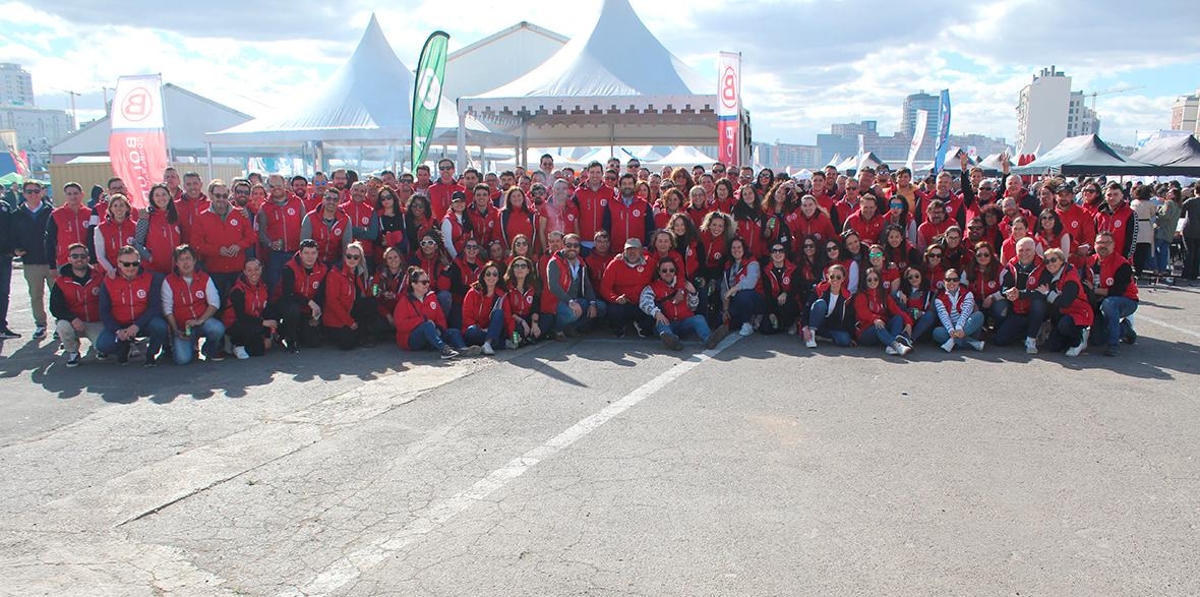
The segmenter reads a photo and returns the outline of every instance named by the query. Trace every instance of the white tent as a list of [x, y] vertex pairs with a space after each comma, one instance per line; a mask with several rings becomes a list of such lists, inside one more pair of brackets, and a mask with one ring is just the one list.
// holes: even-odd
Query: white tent
[[460, 123], [474, 114], [517, 135], [525, 146], [627, 146], [638, 145], [713, 144], [717, 134], [715, 81], [707, 81], [672, 54], [651, 34], [626, 0], [605, 0], [596, 20], [542, 65], [516, 80], [481, 95], [459, 98]]
[[[580, 162], [559, 154], [555, 152], [544, 149], [531, 148], [526, 151], [525, 163], [530, 164], [540, 164], [541, 156], [548, 154], [552, 156], [556, 168], [569, 165], [579, 165]], [[511, 157], [500, 161], [495, 165], [499, 166], [512, 167], [518, 164], [515, 157]]]
[[[311, 142], [356, 145], [399, 145], [410, 141], [412, 124], [411, 102], [414, 73], [397, 57], [382, 31], [376, 18], [373, 14], [361, 41], [347, 62], [328, 81], [321, 81], [312, 100], [299, 109], [256, 119], [206, 136], [209, 141], [216, 144], [263, 145], [293, 145]], [[454, 104], [443, 96], [433, 139], [435, 144], [454, 142], [457, 125]], [[473, 117], [464, 121], [466, 137], [477, 144], [504, 143]]]
[[695, 148], [691, 146], [677, 146], [667, 155], [662, 158], [650, 163], [654, 166], [676, 166], [691, 167], [697, 165], [701, 165], [705, 166], [706, 170], [714, 163], [714, 159]]
[[611, 158], [615, 157], [620, 160], [623, 166], [629, 159], [642, 159], [627, 151], [625, 148], [619, 147], [612, 148], [608, 147], [597, 147], [574, 161], [585, 166], [593, 161], [597, 161], [604, 165]]
[[[844, 159], [841, 163], [836, 165], [837, 170], [841, 172], [856, 171], [859, 167], [857, 154]], [[862, 167], [868, 167], [877, 168], [884, 163], [872, 152], [868, 152], [864, 157]]]

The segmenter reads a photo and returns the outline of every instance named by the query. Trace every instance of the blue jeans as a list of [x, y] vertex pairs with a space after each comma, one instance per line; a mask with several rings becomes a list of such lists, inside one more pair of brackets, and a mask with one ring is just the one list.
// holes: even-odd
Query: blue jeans
[[[138, 337], [149, 338], [148, 351], [149, 356], [157, 356], [161, 350], [166, 340], [168, 332], [168, 326], [165, 320], [160, 317], [153, 317], [145, 328], [139, 330]], [[97, 340], [96, 347], [102, 352], [112, 354], [117, 353], [122, 344], [127, 349], [131, 343], [119, 341], [116, 336], [117, 328], [106, 328], [100, 334]]]
[[179, 365], [186, 365], [194, 360], [197, 346], [200, 337], [204, 337], [204, 353], [206, 357], [210, 357], [221, 350], [221, 341], [225, 333], [225, 328], [222, 322], [214, 318], [209, 318], [199, 326], [193, 328], [190, 337], [182, 338], [174, 334], [171, 339], [171, 345], [174, 362]]
[[699, 315], [694, 315], [687, 318], [672, 322], [668, 325], [656, 324], [655, 329], [656, 334], [661, 336], [664, 333], [669, 332], [678, 337], [682, 338], [693, 332], [703, 341], [707, 341], [711, 333], [711, 331], [704, 317]]
[[1118, 344], [1122, 336], [1127, 334], [1127, 330], [1132, 330], [1132, 325], [1127, 319], [1138, 309], [1138, 302], [1123, 296], [1110, 296], [1103, 299], [1100, 304], [1100, 314], [1103, 318], [1105, 327], [1105, 341], [1109, 346]]
[[466, 348], [460, 333], [457, 329], [440, 330], [432, 321], [425, 321], [412, 330], [408, 339], [409, 348], [414, 351], [430, 348], [439, 351], [448, 344], [456, 350]]
[[911, 340], [916, 342], [928, 335], [933, 328], [938, 324], [938, 318], [935, 311], [931, 310], [925, 312], [918, 318], [914, 322]]
[[902, 333], [904, 326], [904, 321], [901, 316], [896, 315], [887, 321], [884, 328], [879, 328], [873, 325], [863, 330], [859, 338], [859, 344], [864, 346], [869, 345], [877, 345], [889, 346], [895, 342], [898, 335]]
[[754, 315], [763, 314], [766, 310], [766, 305], [764, 297], [754, 290], [741, 290], [735, 294], [729, 302], [730, 327], [735, 329], [750, 321]]
[[852, 338], [849, 332], [839, 329], [832, 329], [826, 325], [827, 318], [828, 304], [824, 299], [818, 299], [811, 306], [809, 316], [809, 327], [817, 334], [829, 337], [839, 346], [850, 346], [852, 342]]
[[1029, 313], [1023, 315], [1012, 312], [1001, 322], [992, 338], [992, 342], [999, 346], [1007, 345], [1019, 339], [1030, 338], [1036, 338], [1043, 322], [1047, 321], [1047, 301], [1040, 297], [1035, 297], [1030, 303]]
[[[978, 339], [978, 334], [982, 329], [984, 322], [984, 317], [983, 313], [976, 311], [969, 316], [963, 328], [966, 335], [963, 339], [956, 339], [955, 345], [961, 347], [966, 341]], [[950, 338], [950, 331], [944, 327], [940, 326], [933, 331], [934, 342], [939, 345], [946, 343]]]
[[504, 342], [503, 335], [505, 323], [503, 311], [497, 309], [492, 311], [489, 320], [488, 327], [484, 330], [475, 325], [469, 326], [464, 335], [464, 341], [468, 346], [477, 345], [481, 345], [485, 342], [489, 342], [493, 348], [498, 349], [504, 348]]
[[282, 277], [282, 272], [288, 261], [295, 256], [294, 252], [268, 250], [268, 258], [264, 264], [264, 272], [263, 279], [269, 292], [273, 292], [279, 284]]
[[1170, 241], [1166, 240], [1156, 240], [1154, 246], [1154, 259], [1156, 272], [1171, 273], [1170, 262]]
[[588, 307], [594, 305], [596, 308], [596, 319], [602, 318], [606, 315], [607, 307], [605, 303], [601, 301], [590, 301], [586, 299], [581, 298], [572, 300], [582, 308], [581, 315], [576, 316], [570, 307], [568, 303], [560, 302], [557, 307], [556, 314], [556, 324], [560, 330], [564, 330], [568, 328], [577, 328], [586, 324], [591, 320], [588, 316]]

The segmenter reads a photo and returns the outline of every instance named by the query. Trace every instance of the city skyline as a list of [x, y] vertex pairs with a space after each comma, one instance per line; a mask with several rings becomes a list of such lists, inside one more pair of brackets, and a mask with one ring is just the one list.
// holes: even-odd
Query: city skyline
[[[1089, 32], [1081, 33], [1070, 12], [1076, 2], [1038, 8], [1037, 19], [1021, 19], [1031, 5], [1023, 2], [994, 2], [948, 17], [926, 7], [913, 11], [899, 28], [872, 16], [890, 14], [892, 9], [874, 0], [843, 3], [832, 13], [814, 4], [744, 3], [725, 13], [714, 0], [667, 3], [630, 0], [647, 27], [675, 54], [713, 82], [717, 49], [743, 52], [745, 104], [752, 114], [755, 141], [811, 144], [833, 124], [874, 120], [882, 134], [902, 130], [904, 97], [922, 91], [932, 94], [949, 87], [954, 104], [953, 133], [1016, 139], [1019, 92], [1037, 71], [1052, 63], [1072, 76], [1074, 89], [1088, 93], [1115, 88], [1135, 89], [1094, 98], [1106, 140], [1127, 145], [1156, 130], [1168, 128], [1174, 100], [1200, 85], [1200, 35], [1185, 25], [1200, 21], [1200, 7], [1154, 0], [1132, 15], [1116, 2], [1088, 3]], [[70, 109], [69, 91], [81, 93], [76, 102], [80, 123], [102, 116], [103, 95], [122, 73], [161, 72], [165, 80], [255, 116], [292, 106], [347, 58], [372, 11], [376, 13], [399, 57], [411, 67], [425, 35], [436, 27], [450, 31], [452, 51], [524, 19], [567, 36], [577, 33], [601, 2], [593, 0], [574, 11], [552, 11], [527, 1], [463, 0], [448, 17], [442, 4], [422, 0], [382, 9], [354, 0], [334, 8], [306, 0], [284, 14], [259, 4], [210, 3], [204, 7], [151, 5], [144, 0], [119, 3], [107, 11], [76, 0], [52, 0], [36, 5], [8, 1], [0, 12], [0, 62], [18, 62], [33, 74], [39, 108]], [[1174, 42], [1166, 49], [1147, 48], [1119, 32], [1140, 27], [1158, 28]], [[805, 25], [822, 16], [859, 25], [855, 36]], [[501, 15], [471, 20], [457, 15]], [[787, 44], [773, 43], [791, 31]], [[1087, 40], [1104, 38], [1101, 46]]]

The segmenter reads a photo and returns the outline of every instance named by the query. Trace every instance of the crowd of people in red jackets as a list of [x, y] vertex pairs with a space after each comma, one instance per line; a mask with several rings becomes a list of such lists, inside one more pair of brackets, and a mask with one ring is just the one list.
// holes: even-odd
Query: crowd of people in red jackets
[[811, 349], [823, 339], [839, 346], [873, 345], [901, 357], [923, 344], [946, 351], [1016, 344], [1032, 355], [1044, 350], [1076, 357], [1090, 346], [1111, 357], [1138, 338], [1130, 320], [1138, 306], [1138, 284], [1130, 261], [1138, 247], [1138, 217], [1129, 203], [1154, 197], [1180, 202], [1179, 186], [1125, 185], [1094, 180], [989, 178], [963, 161], [960, 176], [944, 172], [916, 181], [911, 171], [865, 168], [850, 175], [829, 167], [805, 180], [719, 163], [651, 172], [636, 161], [593, 163], [577, 171], [543, 156], [538, 169], [483, 174], [472, 168], [458, 175], [450, 159], [400, 176], [388, 171], [361, 179], [352, 170], [293, 177], [253, 175], [226, 183], [168, 169], [140, 212], [130, 204], [123, 181], [114, 178], [87, 203], [79, 184], [64, 186], [65, 205], [46, 203], [39, 183], [26, 182], [20, 208], [5, 211], [8, 253], [23, 258], [39, 340], [50, 327], [43, 294], [68, 366], [80, 364], [83, 338], [90, 340], [95, 358], [127, 362], [141, 351], [148, 366], [168, 356], [176, 363], [254, 357], [279, 349], [294, 352], [327, 344], [346, 350], [392, 341], [405, 351], [432, 350], [449, 359], [605, 330], [620, 337], [656, 338], [673, 351], [690, 338], [711, 349], [729, 334], [789, 334]]

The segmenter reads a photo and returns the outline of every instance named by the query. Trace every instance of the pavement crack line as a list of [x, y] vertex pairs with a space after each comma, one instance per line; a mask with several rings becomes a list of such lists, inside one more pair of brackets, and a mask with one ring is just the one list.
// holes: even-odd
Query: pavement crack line
[[733, 334], [715, 348], [692, 356], [678, 363], [597, 412], [585, 418], [538, 446], [513, 459], [503, 466], [491, 472], [466, 489], [431, 507], [423, 514], [402, 527], [394, 536], [375, 538], [356, 548], [343, 547], [343, 557], [339, 558], [307, 584], [280, 592], [279, 597], [313, 597], [326, 596], [358, 580], [363, 572], [381, 563], [391, 555], [442, 526], [475, 504], [481, 502], [541, 462], [551, 457], [656, 393], [669, 384], [717, 355], [742, 338]]

